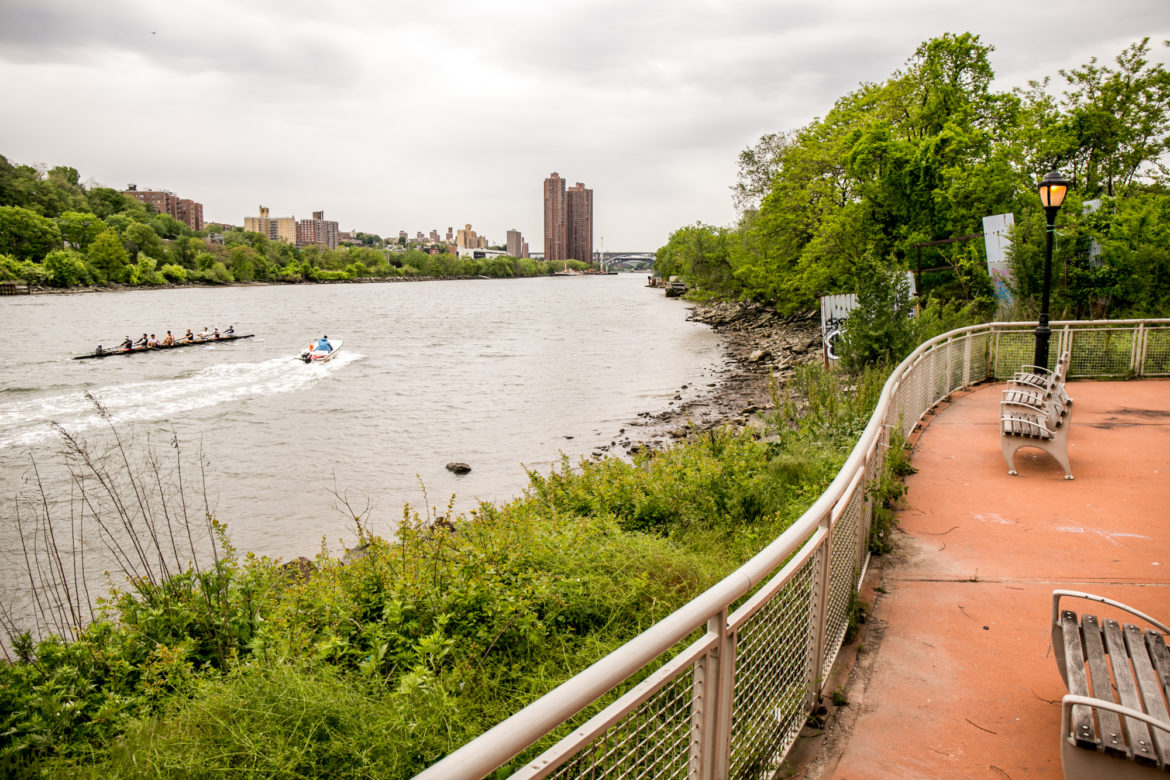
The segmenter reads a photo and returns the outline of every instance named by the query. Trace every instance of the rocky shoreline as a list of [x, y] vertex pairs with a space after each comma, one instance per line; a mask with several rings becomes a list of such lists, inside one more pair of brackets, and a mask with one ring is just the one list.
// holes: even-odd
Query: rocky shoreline
[[594, 454], [599, 457], [619, 447], [628, 452], [661, 446], [696, 433], [727, 425], [742, 427], [750, 425], [756, 413], [772, 408], [771, 381], [782, 383], [793, 376], [797, 366], [822, 359], [822, 347], [819, 314], [815, 311], [784, 317], [771, 308], [755, 303], [719, 302], [710, 304], [694, 304], [687, 319], [709, 325], [721, 339], [724, 355], [719, 378], [696, 396], [684, 400], [683, 392], [695, 389], [685, 384], [668, 410], [656, 413], [645, 412], [623, 432], [621, 441], [598, 449]]

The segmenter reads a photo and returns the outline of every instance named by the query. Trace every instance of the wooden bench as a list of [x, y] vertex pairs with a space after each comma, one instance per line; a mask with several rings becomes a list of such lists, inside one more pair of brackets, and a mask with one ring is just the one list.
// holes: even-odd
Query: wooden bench
[[[1165, 642], [1170, 626], [1119, 602], [1096, 595], [1070, 590], [1053, 591], [1051, 639], [1058, 669], [1069, 693], [1062, 698], [1061, 753], [1065, 779], [1167, 777], [1170, 772], [1170, 717], [1166, 701], [1170, 700], [1170, 653]], [[1139, 619], [1156, 630], [1092, 615], [1077, 616], [1074, 611], [1060, 608], [1061, 598], [1079, 598], [1106, 604]]]
[[1037, 448], [1050, 454], [1058, 461], [1065, 471], [1065, 479], [1073, 480], [1068, 456], [1067, 443], [1071, 422], [1071, 399], [1065, 404], [1057, 392], [1053, 391], [1045, 395], [1036, 394], [1031, 399], [1001, 400], [1001, 413], [1000, 428], [1001, 448], [1010, 475], [1017, 475], [1014, 463], [1015, 454], [1020, 448], [1027, 447]]
[[1072, 399], [1068, 397], [1065, 386], [1070, 360], [1070, 354], [1066, 351], [1058, 359], [1055, 367], [1052, 372], [1033, 366], [1024, 366], [1008, 380], [1008, 391], [1023, 393], [1056, 394], [1065, 405], [1071, 405]]

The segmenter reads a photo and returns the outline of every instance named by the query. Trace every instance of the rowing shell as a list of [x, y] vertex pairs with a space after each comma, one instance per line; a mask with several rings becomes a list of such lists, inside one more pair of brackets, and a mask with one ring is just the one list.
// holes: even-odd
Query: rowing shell
[[236, 335], [228, 337], [212, 338], [201, 340], [177, 342], [171, 345], [161, 345], [153, 347], [136, 347], [129, 349], [115, 349], [76, 356], [72, 359], [76, 360], [102, 358], [113, 356], [127, 355], [176, 349], [203, 345], [203, 346], [243, 339], [253, 338], [255, 334], [247, 334], [243, 335]]

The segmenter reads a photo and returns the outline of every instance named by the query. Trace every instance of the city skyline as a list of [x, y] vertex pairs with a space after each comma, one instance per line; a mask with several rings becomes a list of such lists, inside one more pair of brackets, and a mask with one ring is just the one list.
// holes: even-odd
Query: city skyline
[[559, 168], [606, 194], [594, 209], [595, 232], [612, 249], [654, 250], [678, 228], [697, 223], [728, 225], [736, 219], [729, 188], [736, 182], [738, 154], [766, 134], [804, 127], [862, 84], [882, 82], [905, 65], [922, 42], [945, 33], [973, 32], [990, 48], [997, 92], [1051, 77], [1048, 93], [1058, 99], [1066, 87], [1058, 71], [1097, 62], [1106, 67], [1128, 46], [1148, 35], [1151, 61], [1167, 63], [1170, 20], [1164, 0], [1114, 0], [1106, 13], [1092, 0], [942, 4], [925, 0], [709, 3], [646, 1], [615, 12], [601, 0], [568, 0], [554, 5], [506, 0], [489, 6], [456, 0], [408, 8], [359, 0], [345, 6], [236, 4], [215, 0], [153, 4], [135, 0], [99, 5], [72, 0], [8, 0], [0, 11], [0, 153], [16, 163], [72, 166], [84, 181], [122, 190], [127, 182], [171, 190], [204, 205], [205, 221], [235, 223], [263, 200], [277, 214], [293, 214], [299, 204], [324, 204], [345, 229], [393, 236], [399, 228], [474, 224], [497, 245], [511, 228], [533, 237], [541, 231], [542, 202], [532, 183]]

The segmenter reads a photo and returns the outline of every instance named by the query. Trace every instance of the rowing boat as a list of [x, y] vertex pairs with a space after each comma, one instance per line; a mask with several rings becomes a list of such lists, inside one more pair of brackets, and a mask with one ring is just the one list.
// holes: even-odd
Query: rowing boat
[[203, 345], [208, 346], [213, 344], [229, 342], [241, 339], [253, 338], [255, 334], [244, 334], [190, 341], [182, 341], [169, 345], [160, 345], [151, 347], [139, 346], [128, 349], [114, 349], [104, 350], [74, 357], [75, 360], [101, 358], [113, 356], [127, 355], [176, 349]]

